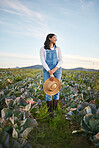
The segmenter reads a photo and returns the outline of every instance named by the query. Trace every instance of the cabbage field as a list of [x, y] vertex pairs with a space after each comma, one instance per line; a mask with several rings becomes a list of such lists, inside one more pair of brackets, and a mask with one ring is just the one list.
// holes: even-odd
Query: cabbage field
[[91, 71], [93, 72], [85, 71], [74, 71], [66, 70], [62, 71], [60, 98], [57, 110], [53, 111], [56, 113], [55, 118], [49, 117], [48, 109], [46, 103], [46, 95], [43, 90], [43, 82], [44, 84], [43, 72], [42, 70], [30, 69], [22, 69], [24, 68], [17, 69], [13, 69], [7, 68], [9, 69], [0, 69], [0, 148], [33, 148], [31, 147], [41, 148], [45, 147], [50, 148], [71, 148], [75, 147], [80, 148], [94, 148], [99, 146], [99, 72]]

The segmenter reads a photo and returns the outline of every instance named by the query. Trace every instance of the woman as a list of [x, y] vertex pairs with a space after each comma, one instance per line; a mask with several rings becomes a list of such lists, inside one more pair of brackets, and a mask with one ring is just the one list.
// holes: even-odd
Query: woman
[[[44, 81], [46, 81], [49, 77], [53, 82], [53, 77], [55, 77], [60, 80], [61, 80], [62, 72], [61, 64], [63, 63], [61, 51], [59, 47], [57, 46], [56, 45], [57, 38], [55, 34], [48, 34], [44, 43], [44, 45], [45, 46], [41, 47], [40, 52], [40, 56], [41, 62], [43, 66], [43, 73]], [[56, 109], [57, 108], [57, 104], [59, 100], [59, 92], [53, 96], [53, 109]], [[51, 111], [52, 105], [52, 96], [50, 96], [46, 94], [46, 98], [48, 109], [49, 107], [48, 111]]]

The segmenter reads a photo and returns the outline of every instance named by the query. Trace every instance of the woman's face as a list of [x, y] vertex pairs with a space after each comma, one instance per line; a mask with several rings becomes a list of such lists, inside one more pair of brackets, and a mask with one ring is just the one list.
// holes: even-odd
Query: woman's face
[[51, 43], [55, 44], [57, 40], [57, 37], [55, 35], [51, 38], [49, 38], [50, 42], [53, 42]]

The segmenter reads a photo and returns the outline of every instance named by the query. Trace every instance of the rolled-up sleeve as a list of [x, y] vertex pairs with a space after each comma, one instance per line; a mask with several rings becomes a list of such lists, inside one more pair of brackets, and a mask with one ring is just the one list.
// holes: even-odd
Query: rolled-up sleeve
[[47, 71], [50, 70], [50, 69], [47, 64], [45, 60], [44, 53], [44, 48], [42, 46], [40, 49], [40, 59], [43, 66]]
[[63, 61], [62, 54], [59, 46], [58, 48], [58, 56], [59, 60], [58, 58], [58, 64], [56, 65], [58, 68], [62, 65]]

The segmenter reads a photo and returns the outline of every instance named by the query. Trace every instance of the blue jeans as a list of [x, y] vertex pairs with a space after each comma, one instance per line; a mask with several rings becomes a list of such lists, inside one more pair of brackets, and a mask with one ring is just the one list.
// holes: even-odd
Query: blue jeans
[[[62, 68], [61, 67], [59, 68], [53, 73], [54, 77], [58, 79], [60, 81], [61, 80], [62, 72]], [[43, 67], [43, 73], [44, 81], [46, 81], [49, 77], [50, 79], [50, 75], [48, 71], [46, 71]], [[59, 93], [61, 92], [56, 93], [58, 94], [53, 95], [53, 99], [55, 100], [59, 100]], [[51, 101], [52, 100], [52, 96], [46, 94], [46, 101]]]

